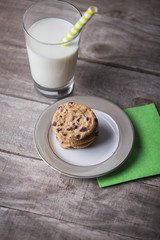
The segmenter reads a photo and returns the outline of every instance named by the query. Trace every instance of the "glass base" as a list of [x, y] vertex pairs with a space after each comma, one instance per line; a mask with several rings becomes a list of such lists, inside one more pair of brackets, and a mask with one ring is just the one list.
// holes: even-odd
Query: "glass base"
[[39, 93], [48, 98], [53, 99], [59, 99], [64, 97], [68, 95], [72, 92], [74, 84], [74, 83], [73, 79], [68, 85], [61, 88], [53, 89], [43, 87], [38, 84], [34, 81], [35, 88]]

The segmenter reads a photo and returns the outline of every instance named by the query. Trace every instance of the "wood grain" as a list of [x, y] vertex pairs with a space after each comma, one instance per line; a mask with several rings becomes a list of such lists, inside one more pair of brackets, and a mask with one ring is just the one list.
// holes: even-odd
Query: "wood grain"
[[[149, 1], [145, 4], [146, 14], [141, 15], [142, 9], [139, 8], [138, 14], [143, 20], [139, 20], [139, 17], [133, 15], [137, 12], [138, 1], [131, 6], [124, 1], [118, 2], [117, 0], [113, 9], [113, 4], [110, 4], [109, 16], [107, 13], [101, 14], [101, 9], [107, 9], [109, 1], [104, 1], [99, 5], [100, 13], [96, 14], [94, 18], [87, 25], [83, 31], [79, 55], [80, 58], [88, 61], [92, 61], [114, 66], [119, 67], [132, 69], [136, 71], [144, 71], [153, 74], [160, 75], [159, 65], [160, 59], [160, 51], [159, 47], [160, 35], [159, 36], [160, 31], [158, 23], [160, 16], [156, 8], [159, 7], [158, 1], [154, 1], [151, 9], [150, 6]], [[32, 1], [21, 3], [17, 8], [14, 0], [7, 4], [7, 2], [1, 1], [0, 6], [0, 20], [2, 23], [0, 27], [1, 37], [0, 51], [3, 47], [9, 54], [8, 48], [17, 48], [17, 51], [21, 52], [20, 58], [24, 52], [25, 46], [22, 25], [22, 17], [26, 9]], [[3, 56], [3, 64], [10, 59], [9, 55], [8, 58]], [[149, 17], [153, 16], [153, 12], [155, 16], [151, 18], [153, 22], [150, 23]], [[3, 21], [7, 17], [13, 21]], [[20, 66], [27, 63], [19, 61]], [[82, 3], [80, 5], [77, 3], [81, 11]], [[86, 6], [86, 2], [85, 4], [82, 6]], [[123, 11], [123, 6], [125, 7]]]
[[37, 158], [38, 156], [35, 149], [33, 140], [34, 128], [35, 125], [39, 116], [42, 112], [48, 105], [46, 104], [38, 103], [31, 101], [29, 101], [12, 97], [0, 95], [1, 109], [1, 115], [0, 126], [1, 130], [0, 139], [0, 147], [1, 151], [13, 152], [14, 153]]
[[[158, 76], [154, 76], [150, 74], [136, 72], [123, 69], [119, 68], [111, 67], [103, 65], [79, 60], [77, 64], [76, 72], [75, 77], [75, 86], [72, 95], [93, 95], [105, 98], [116, 103], [122, 108], [126, 108], [141, 105], [147, 104], [153, 102], [159, 107], [160, 99], [159, 88], [160, 90], [160, 80]], [[7, 72], [2, 71], [2, 74], [0, 84], [0, 93], [11, 96], [13, 96], [36, 101], [49, 104], [53, 103], [54, 101], [49, 100], [44, 97], [40, 95], [35, 91], [33, 82], [30, 75], [29, 68], [25, 68], [24, 72], [20, 73], [18, 70], [19, 61], [15, 58], [14, 65], [14, 69]], [[23, 87], [23, 91], [21, 90]]]
[[[41, 96], [35, 91], [29, 67], [22, 25], [22, 17], [25, 11], [31, 4], [40, 0], [0, 0], [0, 108], [1, 112], [0, 121], [0, 240], [20, 240], [55, 239], [76, 240], [80, 239], [133, 240], [156, 240], [160, 239], [160, 227], [159, 223], [160, 209], [159, 197], [160, 199], [160, 176], [150, 177], [101, 189], [94, 178], [89, 180], [69, 178], [51, 169], [41, 160], [34, 147], [33, 138], [34, 127], [39, 116], [54, 100], [49, 100]], [[99, 11], [89, 23], [83, 29], [75, 77], [75, 85], [72, 96], [82, 95], [99, 96], [118, 104], [122, 109], [151, 103], [155, 103], [160, 114], [160, 28], [159, 24], [160, 16], [160, 0], [154, 0], [114, 0], [103, 0], [99, 1], [93, 0], [69, 0], [83, 12], [91, 5], [96, 5]]]
[[[106, 16], [100, 16], [98, 15], [87, 25], [83, 32], [83, 38], [81, 44], [79, 57], [87, 60], [89, 59], [101, 63], [105, 63], [106, 65], [117, 66], [117, 67], [133, 69], [136, 71], [142, 71], [150, 73], [159, 75], [160, 60], [159, 58], [160, 54], [159, 45], [159, 35], [155, 36], [155, 32], [152, 27], [149, 27], [142, 24], [142, 29], [139, 24], [121, 20]], [[157, 27], [157, 32], [159, 32], [159, 27]], [[94, 36], [91, 34], [94, 33]]]
[[[20, 236], [23, 236], [23, 239], [28, 239], [32, 240], [39, 239], [51, 239], [58, 240], [62, 239], [79, 240], [88, 240], [92, 238], [92, 240], [108, 240], [106, 239], [113, 240], [131, 240], [134, 238], [126, 236], [122, 236], [111, 232], [109, 232], [98, 230], [93, 230], [85, 226], [83, 226], [64, 221], [62, 221], [52, 218], [32, 213], [11, 209], [1, 207], [0, 210], [1, 221], [0, 222], [0, 229], [1, 239], [11, 240], [16, 239], [21, 239]], [[91, 238], [87, 236], [92, 236]]]
[[154, 176], [143, 179], [140, 179], [137, 181], [145, 184], [149, 184], [155, 186], [160, 187], [160, 183], [159, 179], [160, 181], [160, 176], [158, 175], [156, 176]]
[[1, 188], [1, 206], [3, 206], [29, 212], [47, 217], [51, 217], [60, 221], [64, 221], [96, 230], [104, 232], [110, 232], [121, 235], [143, 239], [156, 239], [160, 231], [158, 219], [160, 214], [159, 203], [160, 191], [158, 187], [134, 182], [127, 183], [104, 189], [100, 189], [95, 183], [95, 180], [88, 180], [69, 178], [62, 175], [54, 171], [42, 162], [33, 159], [17, 156], [10, 154], [2, 153], [1, 156], [0, 166], [1, 172], [0, 176]]

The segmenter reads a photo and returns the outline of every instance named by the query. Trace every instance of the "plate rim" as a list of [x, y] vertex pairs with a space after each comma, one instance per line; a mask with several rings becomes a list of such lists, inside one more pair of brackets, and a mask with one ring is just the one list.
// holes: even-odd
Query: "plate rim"
[[[94, 178], [102, 176], [106, 174], [108, 174], [113, 171], [117, 168], [126, 160], [132, 149], [134, 141], [134, 129], [132, 123], [130, 119], [127, 115], [119, 106], [112, 102], [103, 98], [92, 96], [69, 96], [71, 97], [64, 98], [50, 105], [40, 114], [35, 125], [33, 139], [34, 137], [34, 144], [37, 151], [39, 155], [46, 164], [58, 172], [70, 177], [79, 178]], [[39, 147], [37, 136], [37, 131], [38, 127], [41, 122], [43, 117], [48, 114], [49, 114], [49, 112], [52, 117], [57, 108], [57, 106], [58, 106], [68, 101], [71, 101], [84, 104], [99, 111], [101, 111], [107, 114], [114, 120], [117, 125], [120, 132], [119, 124], [117, 122], [115, 118], [117, 118], [117, 111], [115, 114], [114, 110], [117, 110], [119, 114], [123, 117], [128, 124], [131, 136], [130, 137], [130, 144], [128, 148], [128, 150], [125, 154], [123, 153], [126, 157], [121, 157], [121, 159], [113, 168], [109, 169], [110, 170], [104, 169], [105, 170], [99, 172], [97, 168], [98, 168], [105, 164], [108, 160], [107, 158], [106, 161], [95, 165], [92, 165], [92, 171], [89, 170], [89, 173], [86, 174], [81, 172], [80, 173], [70, 172], [61, 168], [60, 165], [65, 165], [71, 168], [74, 167], [70, 164], [65, 162], [57, 156], [55, 157], [53, 152], [53, 154], [52, 159], [54, 163], [55, 164], [52, 164], [46, 160], [46, 156], [42, 152]], [[120, 147], [121, 149], [122, 134], [119, 132], [119, 143], [117, 148], [113, 155], [109, 158], [111, 161], [117, 152]], [[102, 105], [99, 109], [96, 105], [101, 106], [98, 104], [102, 103], [102, 102], [110, 106], [110, 112], [111, 110], [112, 114], [111, 116], [108, 112], [108, 108], [106, 111], [106, 106]], [[48, 123], [46, 127], [48, 129], [47, 133], [47, 137], [48, 145], [50, 145], [48, 135], [51, 124], [51, 120], [49, 125], [48, 127]], [[55, 158], [59, 160], [61, 163], [58, 168], [55, 163]], [[74, 165], [76, 169], [80, 168], [84, 169], [85, 168], [89, 168], [91, 167], [81, 166], [81, 167]], [[83, 103], [87, 101], [91, 102], [91, 104]], [[52, 108], [55, 109], [52, 113], [51, 115], [51, 112]], [[94, 174], [94, 170], [97, 170], [98, 172]]]

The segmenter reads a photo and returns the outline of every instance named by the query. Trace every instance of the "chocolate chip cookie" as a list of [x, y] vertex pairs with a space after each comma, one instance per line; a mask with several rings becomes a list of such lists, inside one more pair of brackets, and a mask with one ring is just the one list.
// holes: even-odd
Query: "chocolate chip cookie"
[[78, 104], [73, 102], [68, 102], [58, 107], [52, 119], [52, 124], [53, 130], [59, 143], [62, 148], [84, 148], [90, 146], [95, 140], [98, 134], [98, 121], [96, 116], [90, 108], [82, 104]]

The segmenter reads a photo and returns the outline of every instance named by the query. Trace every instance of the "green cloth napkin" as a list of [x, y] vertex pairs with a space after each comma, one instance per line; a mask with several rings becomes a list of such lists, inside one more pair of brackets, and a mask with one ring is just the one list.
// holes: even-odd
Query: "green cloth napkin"
[[100, 187], [104, 187], [128, 181], [146, 177], [155, 175], [160, 174], [160, 118], [156, 108], [154, 104], [150, 104], [144, 106], [131, 108], [124, 110], [129, 117], [132, 123], [134, 128], [135, 138], [134, 142], [133, 147], [129, 156], [122, 165], [112, 172], [106, 175], [97, 178], [98, 183]]

